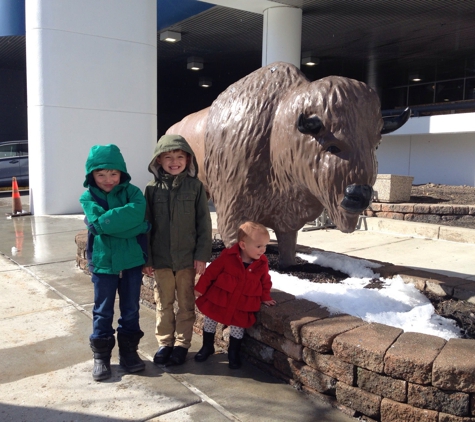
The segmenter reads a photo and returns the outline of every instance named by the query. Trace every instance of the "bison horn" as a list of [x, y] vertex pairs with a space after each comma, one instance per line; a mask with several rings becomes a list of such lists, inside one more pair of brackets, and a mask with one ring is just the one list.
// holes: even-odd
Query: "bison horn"
[[316, 135], [320, 131], [323, 126], [322, 121], [316, 116], [306, 118], [302, 112], [298, 119], [297, 124], [298, 130], [303, 134], [311, 134]]
[[383, 117], [383, 127], [380, 134], [387, 134], [392, 132], [398, 129], [404, 125], [410, 117], [411, 113], [410, 108], [406, 108], [399, 116], [393, 116]]

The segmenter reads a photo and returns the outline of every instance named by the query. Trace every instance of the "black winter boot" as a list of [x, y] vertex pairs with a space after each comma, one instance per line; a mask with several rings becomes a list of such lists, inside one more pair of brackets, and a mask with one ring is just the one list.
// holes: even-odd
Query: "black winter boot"
[[171, 354], [173, 350], [173, 346], [160, 346], [158, 350], [155, 354], [153, 359], [154, 363], [158, 365], [162, 365], [167, 363]]
[[211, 333], [204, 331], [203, 332], [203, 344], [202, 348], [198, 351], [194, 358], [196, 362], [203, 362], [207, 360], [209, 356], [210, 356], [215, 352], [214, 343], [215, 333]]
[[243, 339], [238, 339], [234, 337], [230, 336], [228, 351], [228, 357], [229, 365], [228, 365], [230, 369], [238, 369], [240, 368], [242, 364], [240, 355], [240, 351], [242, 340]]
[[175, 346], [170, 356], [168, 361], [165, 365], [167, 366], [178, 365], [185, 363], [187, 354], [188, 353], [188, 349], [181, 346]]
[[119, 348], [119, 364], [124, 367], [127, 372], [132, 373], [141, 371], [145, 369], [145, 363], [142, 361], [137, 352], [138, 346], [140, 340], [144, 334], [141, 330], [135, 333], [128, 335], [118, 332], [117, 336]]
[[93, 379], [97, 381], [103, 380], [107, 379], [111, 377], [111, 368], [110, 366], [111, 352], [115, 345], [115, 337], [111, 336], [113, 337], [94, 339], [90, 339], [90, 346], [93, 352], [94, 356], [94, 365], [92, 373]]

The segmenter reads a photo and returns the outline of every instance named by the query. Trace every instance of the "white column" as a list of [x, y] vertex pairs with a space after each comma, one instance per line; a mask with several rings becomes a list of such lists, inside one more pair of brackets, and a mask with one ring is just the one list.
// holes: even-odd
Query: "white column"
[[27, 0], [26, 5], [26, 31], [30, 181], [30, 206], [36, 215], [67, 214], [82, 212], [78, 200], [83, 191], [84, 167], [90, 146], [97, 144], [115, 143], [122, 150], [133, 183], [143, 189], [150, 177], [147, 168], [157, 136], [157, 92], [156, 41], [157, 37], [156, 18], [156, 0], [131, 1], [127, 0]]
[[284, 6], [276, 6], [264, 10], [263, 40], [262, 59], [262, 67], [277, 61], [282, 61], [290, 63], [300, 68], [301, 49], [302, 13], [302, 9]]

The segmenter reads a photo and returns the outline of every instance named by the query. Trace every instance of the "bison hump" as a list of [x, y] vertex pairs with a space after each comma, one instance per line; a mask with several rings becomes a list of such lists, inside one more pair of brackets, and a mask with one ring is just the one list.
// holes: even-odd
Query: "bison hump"
[[248, 163], [255, 163], [257, 157], [260, 164], [250, 171], [261, 172], [269, 167], [269, 139], [276, 110], [281, 100], [289, 90], [294, 89], [298, 86], [309, 82], [303, 73], [295, 66], [285, 62], [277, 62], [260, 68], [236, 82], [223, 91], [212, 104], [209, 111], [205, 135], [205, 170], [209, 181], [220, 179], [218, 174], [224, 171], [232, 175]]

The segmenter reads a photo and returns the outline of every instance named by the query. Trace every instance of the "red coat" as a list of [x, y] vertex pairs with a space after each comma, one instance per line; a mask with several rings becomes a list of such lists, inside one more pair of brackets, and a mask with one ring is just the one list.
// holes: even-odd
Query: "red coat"
[[246, 269], [241, 259], [239, 245], [235, 244], [231, 248], [223, 250], [219, 257], [212, 262], [200, 278], [194, 289], [203, 294], [196, 301], [197, 307], [203, 314], [220, 323], [245, 328], [252, 326], [256, 322], [255, 312], [259, 311], [262, 302], [271, 300], [270, 291], [272, 284], [269, 273], [267, 258], [263, 255], [257, 260], [250, 264]]

